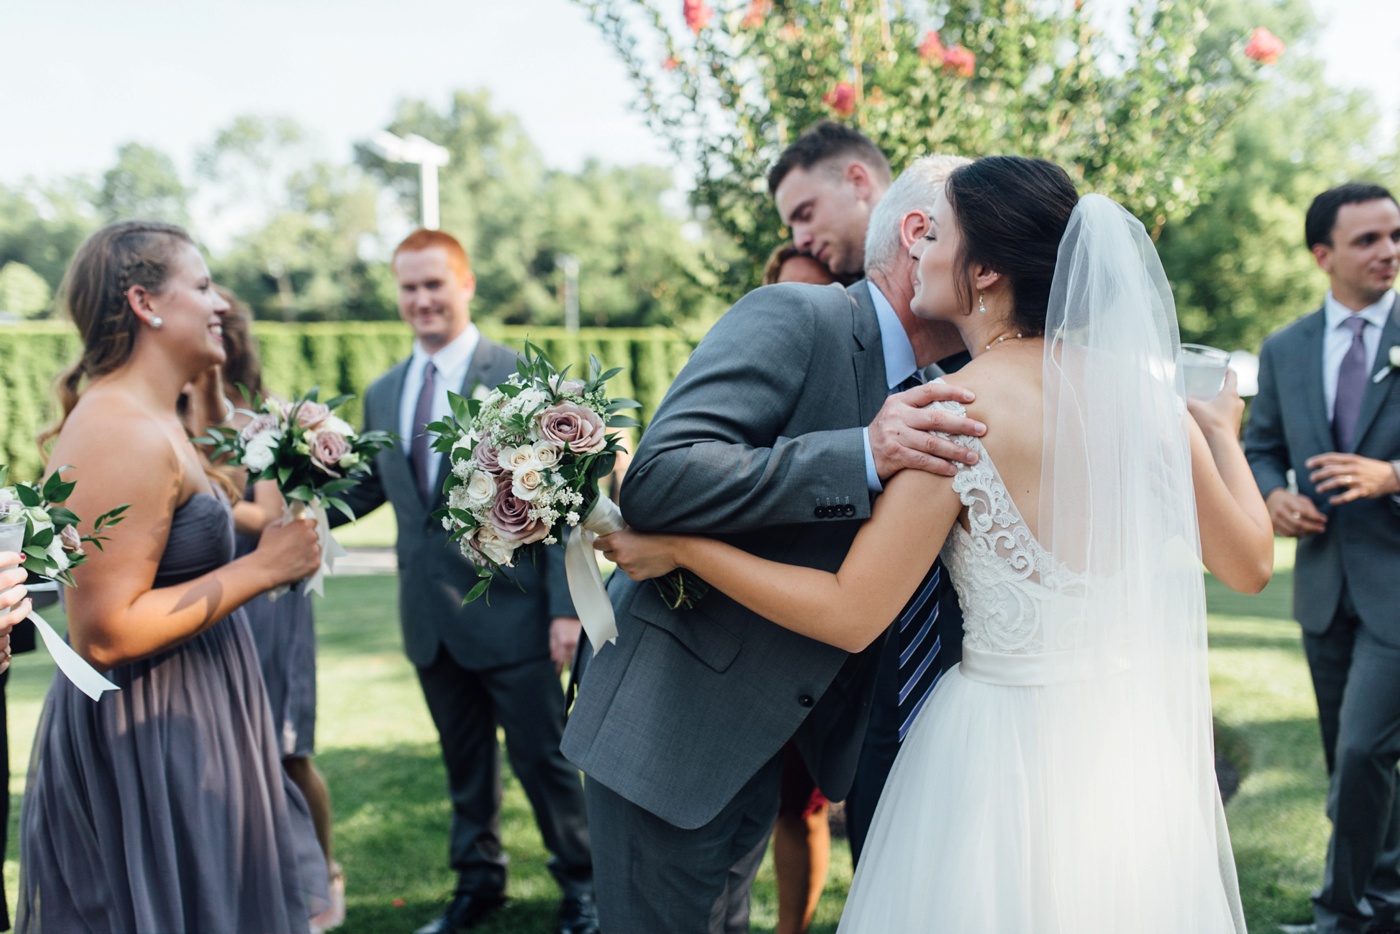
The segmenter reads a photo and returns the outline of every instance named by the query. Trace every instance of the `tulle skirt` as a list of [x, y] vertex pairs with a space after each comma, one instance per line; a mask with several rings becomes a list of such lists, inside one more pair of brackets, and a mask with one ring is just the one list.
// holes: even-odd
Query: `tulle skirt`
[[1072, 683], [1020, 686], [975, 681], [955, 665], [940, 682], [904, 742], [880, 801], [840, 925], [840, 934], [1184, 934], [1243, 934], [1244, 926], [1213, 768], [1180, 754], [1180, 743], [1151, 712], [1133, 708], [1132, 671]]

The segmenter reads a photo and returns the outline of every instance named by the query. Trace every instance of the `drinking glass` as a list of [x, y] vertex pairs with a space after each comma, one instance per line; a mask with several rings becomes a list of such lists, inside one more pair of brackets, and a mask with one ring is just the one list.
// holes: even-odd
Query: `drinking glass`
[[1181, 348], [1181, 361], [1185, 390], [1188, 397], [1203, 399], [1213, 399], [1223, 387], [1230, 360], [1230, 354], [1223, 350], [1205, 345], [1182, 343]]
[[0, 552], [20, 552], [23, 546], [26, 522], [23, 510], [23, 504], [16, 500], [0, 501]]

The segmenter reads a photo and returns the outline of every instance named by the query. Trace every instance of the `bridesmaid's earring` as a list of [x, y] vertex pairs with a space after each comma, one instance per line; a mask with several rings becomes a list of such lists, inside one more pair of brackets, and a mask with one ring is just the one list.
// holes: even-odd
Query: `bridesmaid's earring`
[[979, 313], [986, 314], [987, 310], [984, 301], [983, 295], [979, 292], [977, 309]]
[[153, 316], [149, 321], [149, 326], [154, 329], [160, 329], [163, 325], [163, 320], [157, 316]]

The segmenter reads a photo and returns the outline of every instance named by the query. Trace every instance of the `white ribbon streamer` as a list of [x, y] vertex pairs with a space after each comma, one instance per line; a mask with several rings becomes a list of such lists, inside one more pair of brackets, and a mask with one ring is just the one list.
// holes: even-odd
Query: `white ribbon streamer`
[[570, 593], [578, 616], [595, 652], [601, 651], [604, 644], [615, 642], [618, 634], [612, 605], [604, 587], [592, 543], [595, 536], [611, 534], [627, 527], [618, 507], [607, 496], [601, 496], [579, 526], [570, 531], [565, 546], [565, 564]]
[[94, 701], [98, 701], [104, 692], [121, 690], [118, 686], [99, 673], [85, 660], [36, 612], [31, 611], [28, 618], [34, 622], [57, 666], [70, 681]]
[[[306, 580], [306, 590], [324, 596], [323, 580], [325, 575], [334, 573], [334, 562], [339, 558], [347, 556], [348, 552], [335, 540], [331, 533], [326, 511], [320, 500], [316, 499], [310, 504], [297, 500], [290, 505], [290, 521], [305, 518], [309, 509], [315, 519], [322, 558], [321, 566]], [[279, 585], [268, 592], [269, 601], [274, 601], [289, 591], [291, 585]]]

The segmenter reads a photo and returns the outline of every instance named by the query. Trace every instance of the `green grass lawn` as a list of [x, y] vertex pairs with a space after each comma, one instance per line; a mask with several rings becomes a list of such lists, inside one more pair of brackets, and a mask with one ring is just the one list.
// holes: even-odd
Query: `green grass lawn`
[[[400, 651], [393, 579], [385, 577], [345, 577], [328, 580], [326, 599], [317, 606], [320, 643], [318, 762], [331, 787], [336, 817], [336, 845], [347, 875], [348, 917], [344, 934], [391, 934], [412, 931], [435, 915], [451, 892], [453, 877], [446, 867], [449, 811], [435, 735], [411, 667]], [[1252, 766], [1228, 811], [1251, 932], [1274, 932], [1278, 923], [1308, 918], [1308, 893], [1319, 881], [1328, 828], [1323, 811], [1325, 780], [1312, 696], [1296, 625], [1288, 619], [1292, 554], [1283, 548], [1274, 582], [1259, 597], [1240, 597], [1208, 581], [1211, 608], [1212, 676], [1217, 717], [1247, 743]], [[511, 905], [481, 929], [485, 934], [551, 932], [558, 894], [546, 870], [547, 857], [518, 783], [507, 774], [503, 835], [511, 854]], [[9, 684], [12, 818], [4, 880], [12, 905], [17, 881], [17, 842], [15, 824], [35, 722], [53, 667], [43, 650], [16, 659]], [[833, 932], [850, 879], [849, 851], [838, 841], [827, 890], [813, 931]], [[754, 930], [771, 932], [777, 917], [771, 862], [766, 862], [754, 890]]]

